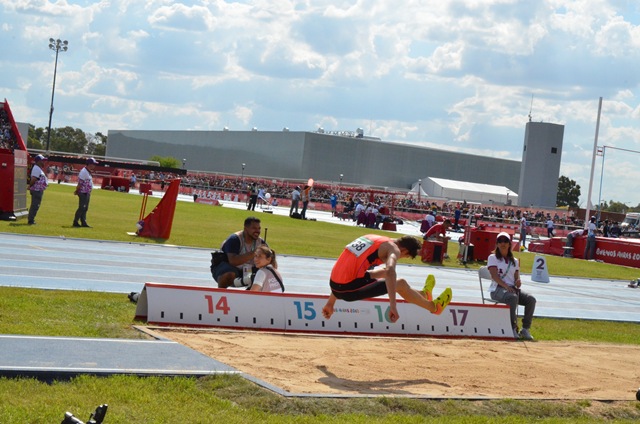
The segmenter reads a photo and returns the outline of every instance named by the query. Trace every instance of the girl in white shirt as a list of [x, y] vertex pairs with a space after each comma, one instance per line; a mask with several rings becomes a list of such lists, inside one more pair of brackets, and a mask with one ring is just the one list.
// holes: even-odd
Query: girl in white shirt
[[[492, 278], [492, 282], [489, 290], [491, 298], [497, 302], [504, 303], [510, 306], [510, 314], [515, 339], [520, 338], [527, 340], [534, 340], [529, 331], [531, 326], [536, 303], [535, 297], [521, 290], [521, 283], [519, 271], [519, 262], [513, 255], [511, 248], [511, 239], [508, 233], [502, 232], [497, 236], [495, 253], [490, 255], [487, 262], [487, 266]], [[522, 330], [518, 333], [517, 316], [517, 305], [523, 305], [525, 310], [522, 322], [523, 326]]]
[[284, 292], [284, 286], [282, 282], [282, 277], [277, 270], [276, 252], [265, 245], [261, 245], [255, 250], [254, 263], [258, 270], [255, 275], [253, 282], [249, 290], [267, 292]]

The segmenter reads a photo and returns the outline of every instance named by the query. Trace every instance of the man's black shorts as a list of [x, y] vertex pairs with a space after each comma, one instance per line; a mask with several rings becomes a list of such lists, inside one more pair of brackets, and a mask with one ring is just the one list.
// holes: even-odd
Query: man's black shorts
[[364, 277], [356, 279], [346, 284], [340, 284], [330, 281], [330, 285], [332, 292], [336, 298], [350, 302], [353, 301], [381, 296], [388, 293], [385, 280], [383, 279], [372, 279], [367, 271]]
[[213, 278], [217, 282], [219, 277], [223, 274], [231, 272], [235, 272], [235, 278], [241, 277], [243, 274], [242, 270], [232, 265], [227, 262], [222, 262], [211, 270]]

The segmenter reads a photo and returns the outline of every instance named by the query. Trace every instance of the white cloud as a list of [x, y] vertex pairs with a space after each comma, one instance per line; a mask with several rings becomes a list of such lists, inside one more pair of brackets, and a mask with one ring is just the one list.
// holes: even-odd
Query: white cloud
[[213, 28], [216, 23], [215, 17], [211, 15], [208, 8], [201, 6], [188, 6], [178, 3], [167, 6], [162, 6], [157, 9], [150, 15], [148, 19], [151, 25], [162, 29], [188, 31], [198, 32]]
[[621, 16], [617, 16], [605, 23], [599, 31], [595, 35], [596, 50], [600, 55], [618, 57], [625, 57], [632, 53], [640, 47], [640, 28], [635, 27], [628, 22], [625, 22]]
[[243, 125], [247, 125], [251, 123], [252, 121], [253, 116], [253, 112], [252, 107], [244, 106], [236, 106], [234, 109], [233, 114], [235, 117], [241, 121]]
[[[21, 120], [45, 127], [50, 100], [54, 55], [47, 47], [49, 37], [69, 39], [69, 51], [59, 55], [54, 125], [69, 125], [93, 132], [111, 129], [219, 129], [226, 125], [233, 129], [281, 130], [285, 125], [293, 130], [353, 130], [362, 126], [366, 133], [390, 141], [519, 159], [533, 93], [532, 120], [565, 124], [565, 140], [561, 172], [581, 184], [586, 195], [599, 96], [604, 98], [600, 142], [634, 150], [640, 149], [639, 116], [640, 13], [635, 3], [612, 0], [446, 0], [426, 3], [421, 0], [392, 1], [264, 0], [179, 2], [164, 0], [108, 0], [96, 1], [0, 0], [0, 42], [9, 49], [0, 59], [3, 72], [0, 89]], [[628, 197], [629, 190], [612, 183], [620, 178], [621, 169], [633, 176], [632, 161], [621, 160], [621, 167], [605, 165], [603, 186], [609, 198]]]

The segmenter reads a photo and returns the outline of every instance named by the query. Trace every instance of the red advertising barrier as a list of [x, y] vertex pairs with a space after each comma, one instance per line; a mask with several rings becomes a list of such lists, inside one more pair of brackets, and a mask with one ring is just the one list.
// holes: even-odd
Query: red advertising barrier
[[[596, 249], [595, 260], [601, 260], [606, 263], [621, 265], [640, 268], [640, 240], [636, 239], [626, 239], [614, 238], [596, 237]], [[586, 242], [586, 237], [581, 237], [574, 241], [574, 256], [582, 258], [584, 253], [584, 249]]]
[[490, 231], [498, 233], [503, 231], [509, 233], [513, 238], [513, 234], [519, 230], [519, 225], [517, 224], [490, 223], [483, 223], [478, 224], [477, 229], [480, 230]]
[[197, 203], [207, 204], [209, 205], [220, 206], [220, 202], [216, 199], [198, 198], [194, 200]]
[[[630, 239], [616, 238], [596, 237], [596, 241], [595, 260], [599, 260], [605, 263], [640, 268], [640, 239]], [[557, 237], [553, 237], [555, 238], [533, 242], [528, 245], [528, 250], [533, 253], [553, 254], [561, 257], [565, 251], [565, 242], [563, 238]], [[572, 253], [575, 258], [584, 258], [584, 251], [586, 243], [586, 236], [581, 236], [573, 240], [573, 249]]]
[[130, 179], [128, 178], [116, 176], [107, 176], [102, 178], [101, 189], [105, 189], [110, 188], [117, 191], [124, 192], [129, 192], [130, 184]]

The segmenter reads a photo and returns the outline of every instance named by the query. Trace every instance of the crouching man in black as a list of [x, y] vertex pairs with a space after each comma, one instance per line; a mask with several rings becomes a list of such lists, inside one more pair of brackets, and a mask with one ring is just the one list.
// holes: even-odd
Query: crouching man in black
[[256, 249], [260, 246], [267, 245], [264, 239], [260, 238], [261, 230], [260, 219], [253, 217], [247, 217], [244, 222], [244, 230], [232, 234], [222, 243], [221, 250], [226, 256], [219, 253], [214, 253], [211, 268], [212, 276], [217, 283], [219, 288], [238, 287], [247, 287], [251, 285], [252, 277], [256, 270], [254, 263], [254, 257]]

